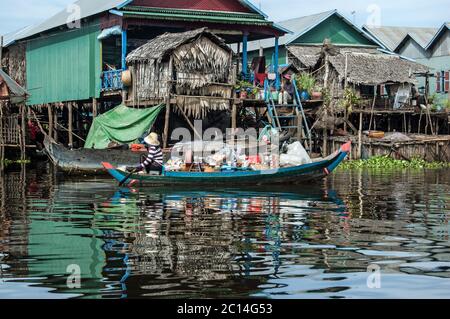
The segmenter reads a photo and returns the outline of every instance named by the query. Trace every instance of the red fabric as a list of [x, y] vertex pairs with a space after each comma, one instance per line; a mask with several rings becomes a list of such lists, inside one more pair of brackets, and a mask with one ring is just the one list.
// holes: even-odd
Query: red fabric
[[267, 74], [265, 73], [257, 73], [256, 72], [255, 77], [257, 84], [263, 84], [267, 77]]
[[247, 160], [248, 160], [249, 164], [261, 164], [261, 159], [259, 155], [254, 155], [256, 156], [249, 156]]
[[439, 71], [436, 75], [437, 80], [436, 83], [436, 92], [439, 92], [437, 93], [441, 92], [441, 74]]
[[29, 131], [30, 137], [30, 138], [32, 141], [36, 140], [37, 134], [38, 134], [40, 130], [33, 122], [29, 121], [28, 124]]
[[246, 7], [236, 0], [134, 0], [131, 5], [137, 6], [141, 6], [157, 8], [189, 9], [190, 10], [202, 10], [223, 11], [230, 12], [249, 13], [253, 13], [250, 9]]
[[444, 86], [445, 92], [449, 92], [449, 71], [446, 71], [445, 73], [445, 77]]

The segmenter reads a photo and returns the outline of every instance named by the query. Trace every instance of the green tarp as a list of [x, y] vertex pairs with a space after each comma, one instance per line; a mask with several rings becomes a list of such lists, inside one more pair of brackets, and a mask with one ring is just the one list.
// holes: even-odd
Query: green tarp
[[117, 106], [117, 107], [98, 117], [94, 120], [85, 144], [85, 148], [106, 149], [111, 142], [116, 142], [122, 144], [129, 144], [135, 142], [147, 132], [149, 132], [160, 112], [166, 106], [162, 104], [151, 108], [141, 109], [128, 108], [124, 105]]

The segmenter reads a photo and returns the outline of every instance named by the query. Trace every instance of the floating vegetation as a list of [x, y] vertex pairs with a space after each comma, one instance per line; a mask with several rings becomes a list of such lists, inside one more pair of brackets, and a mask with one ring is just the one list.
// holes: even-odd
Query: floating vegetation
[[352, 160], [343, 162], [339, 167], [341, 169], [353, 169], [357, 168], [376, 169], [406, 169], [404, 168], [413, 169], [431, 169], [450, 168], [450, 162], [426, 162], [424, 159], [414, 158], [409, 161], [405, 160], [397, 160], [389, 157], [383, 156], [376, 156], [378, 157], [373, 157], [367, 160]]
[[28, 164], [32, 161], [28, 160], [13, 160], [5, 159], [3, 162], [5, 166], [5, 167], [15, 164]]

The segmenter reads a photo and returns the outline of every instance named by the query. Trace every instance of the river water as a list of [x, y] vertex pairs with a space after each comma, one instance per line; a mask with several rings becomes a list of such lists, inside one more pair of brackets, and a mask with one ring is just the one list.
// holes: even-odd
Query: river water
[[20, 169], [6, 173], [0, 180], [0, 298], [217, 298], [221, 297], [300, 298], [450, 298], [450, 170], [417, 170], [389, 172], [356, 170], [337, 172], [326, 180], [301, 186], [270, 187], [251, 189], [185, 189], [120, 189], [109, 178], [63, 178], [45, 163], [34, 168]]

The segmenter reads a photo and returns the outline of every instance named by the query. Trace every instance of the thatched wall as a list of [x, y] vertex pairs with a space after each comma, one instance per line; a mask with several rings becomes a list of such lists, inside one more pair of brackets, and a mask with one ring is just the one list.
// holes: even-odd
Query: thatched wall
[[3, 49], [3, 56], [2, 60], [3, 70], [16, 82], [22, 87], [26, 87], [26, 44], [16, 44]]
[[140, 101], [146, 101], [152, 99], [164, 99], [169, 93], [169, 85], [171, 78], [169, 71], [169, 62], [160, 62], [157, 60], [147, 60], [143, 61], [139, 61], [134, 63], [132, 67], [132, 75], [133, 79], [132, 96], [133, 100], [139, 104]]
[[204, 29], [180, 33], [167, 33], [158, 37], [132, 52], [127, 56], [127, 63], [133, 71], [133, 86], [131, 92], [131, 96], [136, 103], [142, 102], [153, 99], [166, 99], [170, 93], [176, 97], [177, 104], [189, 115], [197, 118], [204, 117], [208, 111], [217, 110], [225, 110], [229, 108], [232, 95], [232, 51], [222, 40]]

